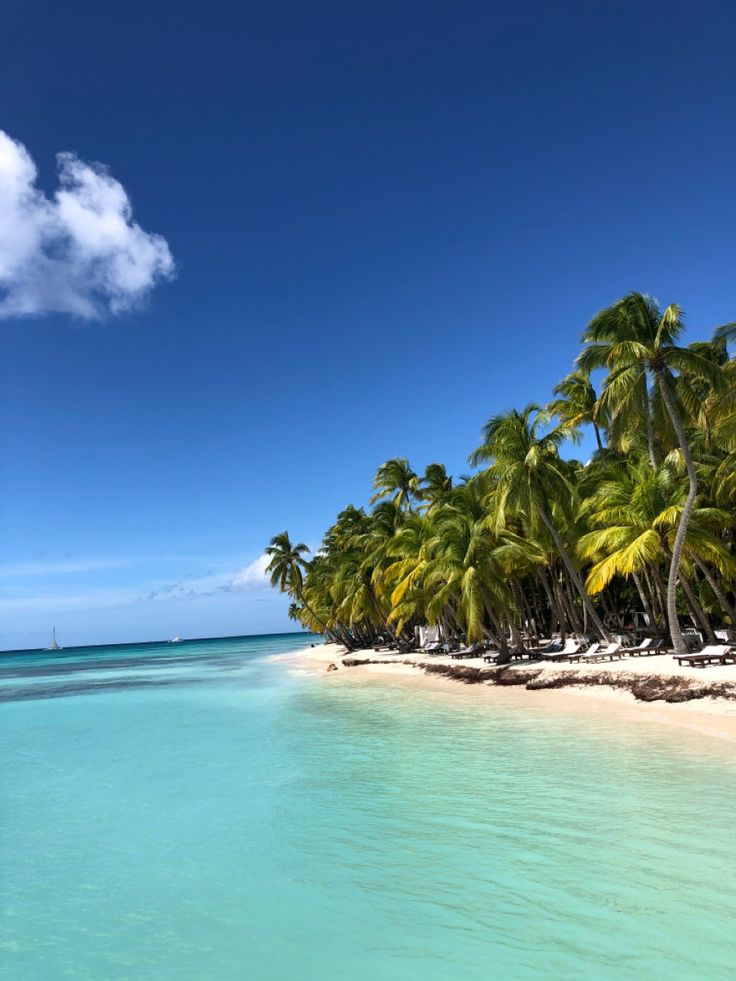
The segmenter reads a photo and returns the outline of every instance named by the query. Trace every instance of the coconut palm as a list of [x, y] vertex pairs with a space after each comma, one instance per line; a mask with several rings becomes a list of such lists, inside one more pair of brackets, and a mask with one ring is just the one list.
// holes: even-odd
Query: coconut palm
[[469, 642], [481, 641], [487, 628], [504, 651], [506, 647], [506, 626], [512, 624], [515, 631], [518, 620], [511, 613], [515, 603], [505, 572], [497, 554], [498, 542], [486, 522], [487, 512], [479, 482], [471, 481], [455, 489], [435, 517], [436, 535], [429, 548], [431, 557], [424, 573], [424, 581], [429, 595], [426, 607], [429, 622], [436, 622], [452, 606]]
[[555, 519], [555, 511], [564, 510], [572, 495], [572, 488], [559, 454], [559, 446], [566, 439], [576, 439], [576, 430], [568, 426], [549, 427], [547, 415], [533, 402], [520, 412], [516, 410], [491, 418], [483, 429], [483, 442], [469, 458], [472, 465], [488, 462], [497, 487], [496, 519], [499, 525], [504, 522], [506, 512], [509, 508], [540, 521], [553, 540], [557, 551], [594, 625], [603, 639], [611, 639], [596, 610], [565, 545]]
[[[638, 293], [631, 293], [594, 316], [583, 335], [585, 347], [578, 360], [584, 370], [603, 367], [608, 369], [600, 404], [615, 417], [634, 405], [640, 405], [644, 396], [649, 403], [648, 376], [655, 379], [676, 435], [689, 478], [689, 487], [673, 546], [667, 588], [667, 614], [675, 653], [685, 654], [687, 650], [677, 615], [677, 579], [688, 524], [697, 494], [697, 473], [675, 392], [675, 374], [703, 380], [715, 389], [722, 388], [722, 374], [718, 365], [698, 351], [678, 346], [676, 342], [683, 332], [684, 324], [680, 308], [674, 303], [661, 312], [654, 298]], [[647, 426], [651, 429], [651, 416], [647, 407]]]
[[411, 500], [419, 495], [419, 481], [417, 475], [411, 468], [408, 460], [404, 458], [392, 458], [379, 467], [372, 483], [377, 492], [370, 498], [370, 504], [389, 499], [401, 509], [411, 509]]
[[431, 556], [436, 532], [432, 519], [418, 514], [409, 514], [397, 530], [390, 544], [389, 555], [391, 560], [383, 571], [383, 581], [386, 589], [390, 592], [389, 599], [391, 607], [389, 619], [401, 631], [408, 622], [414, 619], [421, 623], [425, 618], [426, 606], [426, 595], [423, 585], [423, 578]]
[[[306, 545], [292, 544], [285, 532], [268, 547], [271, 582], [292, 596], [290, 615], [312, 630], [324, 630], [351, 649], [373, 643], [381, 636], [408, 650], [417, 624], [440, 622], [446, 637], [476, 639], [489, 635], [502, 646], [509, 634], [519, 644], [523, 626], [547, 624], [550, 629], [587, 631], [589, 623], [607, 639], [603, 617], [614, 624], [639, 601], [653, 622], [670, 626], [676, 647], [682, 638], [676, 613], [687, 611], [710, 639], [716, 618], [734, 630], [736, 619], [736, 365], [726, 346], [736, 338], [735, 324], [719, 329], [713, 339], [680, 346], [683, 318], [675, 305], [661, 312], [655, 301], [641, 294], [630, 294], [592, 319], [576, 369], [559, 384], [546, 411], [533, 405], [492, 418], [483, 430], [483, 442], [470, 459], [486, 468], [454, 482], [441, 463], [430, 464], [419, 479], [405, 458], [389, 459], [376, 474], [370, 508], [345, 507], [328, 530], [318, 553], [308, 560]], [[587, 465], [560, 457], [560, 447], [587, 425], [598, 429], [598, 451]], [[590, 372], [606, 371], [600, 397], [596, 397]]]
[[592, 424], [599, 451], [604, 449], [599, 426], [599, 408], [597, 395], [588, 375], [579, 370], [571, 373], [552, 390], [557, 397], [548, 404], [548, 411], [562, 422], [576, 428], [586, 424]]
[[327, 628], [310, 607], [304, 596], [304, 571], [308, 568], [304, 556], [310, 551], [307, 545], [303, 543], [292, 544], [287, 530], [273, 537], [265, 551], [270, 557], [270, 561], [266, 568], [272, 586], [298, 600], [322, 630], [327, 632]]
[[448, 475], [446, 468], [443, 464], [433, 463], [427, 466], [423, 476], [420, 481], [419, 495], [426, 510], [430, 510], [438, 505], [447, 498], [453, 487], [452, 477]]
[[[655, 565], [661, 566], [667, 561], [673, 546], [685, 495], [684, 483], [673, 465], [666, 463], [653, 471], [645, 461], [631, 461], [624, 472], [616, 479], [603, 481], [583, 506], [594, 529], [582, 536], [579, 543], [579, 555], [595, 562], [588, 575], [587, 586], [591, 593], [600, 593], [615, 576], [641, 576]], [[733, 524], [731, 516], [725, 510], [709, 507], [696, 507], [692, 513], [685, 545], [686, 560], [709, 575], [707, 562], [722, 571], [731, 570], [733, 562], [721, 538], [722, 532]]]

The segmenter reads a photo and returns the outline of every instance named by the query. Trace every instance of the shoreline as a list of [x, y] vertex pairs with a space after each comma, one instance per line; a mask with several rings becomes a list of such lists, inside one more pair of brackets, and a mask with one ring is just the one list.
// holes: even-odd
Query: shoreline
[[736, 670], [731, 666], [700, 669], [677, 667], [669, 655], [625, 659], [613, 663], [576, 666], [536, 662], [498, 667], [484, 664], [477, 659], [460, 660], [417, 654], [381, 654], [369, 649], [347, 653], [342, 646], [324, 644], [289, 655], [276, 655], [275, 660], [290, 662], [299, 670], [323, 678], [327, 683], [398, 684], [420, 691], [444, 692], [467, 696], [462, 700], [488, 707], [495, 699], [512, 700], [521, 707], [579, 713], [602, 713], [651, 722], [736, 744]]

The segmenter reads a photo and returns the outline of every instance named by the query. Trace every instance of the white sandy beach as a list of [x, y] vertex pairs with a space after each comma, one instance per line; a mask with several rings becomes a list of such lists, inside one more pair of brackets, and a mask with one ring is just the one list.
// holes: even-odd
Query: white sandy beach
[[[485, 707], [491, 706], [495, 700], [537, 710], [589, 713], [616, 713], [624, 724], [627, 719], [643, 719], [681, 730], [686, 730], [736, 743], [736, 700], [707, 697], [677, 703], [637, 701], [631, 692], [603, 684], [585, 684], [585, 678], [595, 674], [613, 674], [632, 677], [683, 678], [702, 683], [717, 682], [732, 683], [736, 691], [736, 666], [716, 666], [708, 668], [680, 667], [668, 653], [645, 658], [631, 657], [609, 663], [574, 665], [515, 662], [507, 671], [527, 671], [531, 668], [541, 669], [544, 679], [560, 675], [580, 677], [581, 684], [558, 689], [527, 690], [524, 686], [499, 686], [488, 683], [465, 684], [455, 678], [423, 671], [425, 665], [447, 664], [452, 666], [485, 667], [479, 659], [455, 660], [436, 656], [383, 654], [370, 650], [353, 652], [348, 656], [357, 660], [370, 658], [373, 663], [347, 667], [343, 662], [346, 652], [340, 645], [326, 644], [308, 648], [293, 655], [278, 656], [278, 660], [288, 661], [294, 669], [321, 676], [330, 684], [402, 684], [416, 689], [451, 694]], [[335, 665], [337, 670], [328, 670], [329, 665]]]

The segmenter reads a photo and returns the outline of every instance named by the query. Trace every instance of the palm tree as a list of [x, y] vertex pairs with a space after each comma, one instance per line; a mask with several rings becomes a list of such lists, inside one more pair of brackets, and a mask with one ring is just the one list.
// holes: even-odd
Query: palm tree
[[424, 575], [424, 581], [429, 594], [426, 607], [428, 617], [433, 623], [443, 616], [449, 604], [453, 605], [469, 642], [482, 640], [487, 621], [502, 651], [506, 650], [506, 624], [515, 626], [513, 614], [514, 600], [505, 571], [497, 554], [498, 542], [487, 524], [487, 510], [480, 481], [470, 481], [454, 490], [435, 517], [436, 535], [430, 546], [430, 557]]
[[420, 481], [420, 487], [419, 496], [428, 511], [445, 500], [452, 489], [453, 485], [452, 477], [448, 475], [444, 464], [432, 463], [425, 468], [425, 472]]
[[565, 499], [572, 499], [572, 488], [559, 455], [559, 445], [566, 439], [576, 439], [576, 431], [567, 425], [546, 429], [547, 417], [533, 402], [520, 412], [514, 410], [490, 419], [483, 429], [483, 442], [469, 458], [472, 465], [491, 461], [490, 471], [497, 486], [496, 519], [499, 525], [503, 524], [507, 507], [525, 515], [538, 518], [551, 537], [570, 578], [599, 634], [610, 642], [610, 637], [590, 598], [563, 540], [554, 518], [555, 511], [565, 510]]
[[419, 495], [419, 481], [417, 475], [411, 468], [408, 460], [404, 458], [392, 458], [379, 467], [373, 481], [373, 485], [377, 492], [369, 499], [371, 504], [388, 499], [402, 509], [411, 509], [411, 499]]
[[423, 585], [423, 578], [432, 553], [435, 531], [432, 519], [424, 515], [410, 514], [396, 531], [389, 548], [390, 562], [385, 568], [383, 575], [384, 586], [390, 591], [391, 612], [388, 619], [401, 631], [409, 620], [424, 618], [426, 603], [426, 595]]
[[300, 604], [307, 610], [313, 620], [317, 622], [324, 632], [329, 634], [327, 627], [313, 611], [304, 597], [304, 572], [307, 568], [307, 564], [303, 556], [311, 551], [305, 543], [292, 544], [287, 530], [273, 537], [265, 551], [271, 558], [266, 570], [270, 577], [271, 586], [276, 587], [290, 596], [299, 600]]
[[[305, 544], [292, 544], [286, 532], [274, 538], [268, 548], [270, 581], [294, 598], [288, 614], [312, 630], [323, 630], [352, 650], [386, 637], [408, 650], [417, 624], [439, 622], [446, 637], [474, 639], [489, 635], [504, 646], [508, 634], [519, 644], [523, 625], [587, 631], [589, 624], [608, 639], [603, 616], [613, 619], [638, 596], [652, 622], [669, 623], [676, 648], [681, 639], [675, 603], [712, 637], [711, 615], [736, 626], [736, 364], [726, 345], [736, 339], [736, 324], [720, 328], [713, 339], [679, 347], [683, 319], [674, 305], [661, 312], [653, 299], [631, 293], [593, 319], [586, 332], [576, 369], [557, 386], [552, 402], [542, 411], [535, 405], [490, 419], [471, 462], [489, 464], [480, 472], [454, 482], [442, 464], [430, 464], [419, 479], [405, 458], [389, 459], [376, 473], [371, 510], [346, 506], [328, 530], [318, 553], [307, 561]], [[562, 440], [577, 438], [580, 425], [596, 426], [599, 450], [587, 466], [560, 458]], [[590, 374], [600, 368], [607, 373], [598, 399]]]
[[601, 452], [604, 448], [601, 438], [598, 420], [598, 401], [596, 393], [588, 375], [579, 370], [571, 373], [552, 390], [557, 398], [551, 401], [547, 408], [550, 413], [559, 418], [561, 422], [576, 428], [586, 424], [593, 425], [598, 447]]
[[[600, 403], [614, 415], [620, 414], [633, 405], [640, 404], [643, 391], [649, 401], [648, 376], [655, 378], [676, 435], [689, 478], [689, 488], [673, 545], [667, 589], [667, 613], [675, 653], [685, 654], [687, 650], [677, 615], [677, 580], [687, 528], [698, 490], [697, 474], [689, 443], [674, 392], [675, 373], [706, 381], [714, 388], [721, 387], [721, 373], [719, 367], [698, 351], [677, 346], [676, 342], [684, 329], [680, 308], [672, 303], [662, 314], [653, 298], [633, 292], [602, 311], [590, 322], [582, 338], [585, 347], [577, 361], [586, 371], [599, 366], [609, 369]], [[652, 442], [650, 437], [650, 455], [655, 464]], [[651, 414], [647, 411], [647, 426], [651, 428]]]
[[[685, 491], [682, 479], [672, 464], [666, 463], [654, 471], [643, 461], [631, 461], [619, 476], [601, 481], [595, 492], [583, 505], [593, 529], [579, 539], [579, 555], [595, 562], [588, 575], [587, 586], [592, 594], [600, 593], [616, 575], [633, 578], [646, 609], [650, 614], [649, 604], [640, 581], [653, 567], [662, 565], [670, 555], [683, 506]], [[692, 512], [685, 545], [685, 562], [698, 568], [709, 583], [715, 585], [717, 599], [719, 590], [707, 563], [721, 570], [730, 570], [733, 562], [720, 536], [733, 522], [728, 512], [716, 508], [700, 506]], [[723, 609], [730, 614], [728, 603]]]

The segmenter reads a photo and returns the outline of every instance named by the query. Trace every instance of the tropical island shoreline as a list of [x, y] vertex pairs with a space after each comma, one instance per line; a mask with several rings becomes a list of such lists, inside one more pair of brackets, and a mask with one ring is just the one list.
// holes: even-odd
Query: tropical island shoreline
[[512, 702], [522, 709], [615, 715], [624, 725], [627, 719], [643, 720], [736, 744], [736, 677], [733, 667], [690, 668], [677, 666], [669, 654], [582, 666], [532, 662], [493, 666], [471, 659], [454, 660], [445, 656], [377, 652], [371, 649], [349, 652], [339, 644], [323, 644], [285, 655], [274, 655], [271, 660], [287, 663], [291, 669], [320, 677], [330, 684], [397, 684], [418, 690], [467, 696], [462, 702], [487, 709], [496, 701]]
[[[335, 653], [331, 674], [340, 676], [351, 671], [395, 672], [461, 681], [469, 687], [494, 690], [595, 692], [690, 718], [697, 711], [733, 722], [736, 711], [736, 360], [727, 349], [736, 339], [736, 320], [715, 328], [710, 339], [681, 344], [686, 322], [677, 303], [663, 308], [653, 296], [633, 291], [596, 313], [582, 332], [572, 370], [552, 391], [552, 400], [497, 412], [482, 426], [480, 443], [466, 458], [473, 472], [455, 478], [441, 462], [426, 463], [423, 475], [406, 457], [391, 457], [376, 470], [367, 506], [346, 505], [338, 514], [315, 551], [283, 531], [273, 536], [266, 550], [271, 585], [290, 597], [289, 617], [350, 654]], [[566, 456], [588, 427], [597, 446], [581, 460]]]

